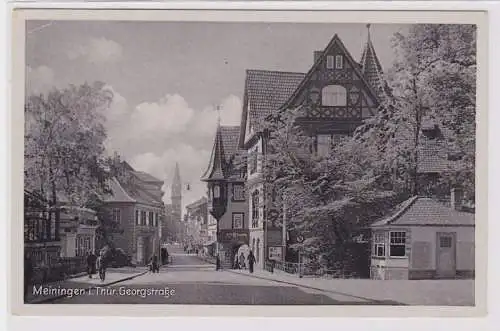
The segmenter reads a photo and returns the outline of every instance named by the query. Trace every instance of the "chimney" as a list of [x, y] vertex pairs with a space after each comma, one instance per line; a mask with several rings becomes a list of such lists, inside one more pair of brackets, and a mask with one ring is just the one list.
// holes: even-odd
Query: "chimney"
[[314, 62], [315, 64], [321, 55], [322, 55], [323, 51], [314, 51]]
[[460, 211], [462, 208], [463, 195], [463, 191], [461, 188], [455, 187], [451, 189], [451, 208], [455, 210]]

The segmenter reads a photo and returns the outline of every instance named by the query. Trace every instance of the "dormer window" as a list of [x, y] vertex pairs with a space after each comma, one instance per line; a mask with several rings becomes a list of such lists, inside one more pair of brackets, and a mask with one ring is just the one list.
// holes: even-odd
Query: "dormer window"
[[343, 86], [337, 85], [328, 85], [322, 89], [322, 106], [346, 106], [347, 102], [347, 94], [346, 90]]
[[330, 55], [328, 55], [327, 58], [327, 69], [334, 69], [334, 56]]
[[336, 55], [335, 60], [335, 68], [338, 69], [343, 69], [343, 56], [341, 55]]

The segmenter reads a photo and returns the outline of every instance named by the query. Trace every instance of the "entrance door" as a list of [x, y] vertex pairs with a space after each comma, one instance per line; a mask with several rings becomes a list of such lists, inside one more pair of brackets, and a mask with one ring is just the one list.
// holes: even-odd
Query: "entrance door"
[[437, 255], [436, 264], [436, 269], [437, 277], [442, 278], [450, 278], [456, 275], [456, 233], [437, 233], [437, 244], [436, 251]]

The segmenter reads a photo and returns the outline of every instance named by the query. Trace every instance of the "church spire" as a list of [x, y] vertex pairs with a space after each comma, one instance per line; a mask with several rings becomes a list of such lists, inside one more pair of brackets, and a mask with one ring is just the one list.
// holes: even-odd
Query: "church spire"
[[367, 81], [376, 92], [378, 97], [381, 101], [387, 97], [388, 93], [388, 88], [387, 83], [385, 80], [383, 70], [374, 48], [371, 37], [371, 32], [370, 30], [371, 24], [366, 24], [367, 32], [367, 41], [364, 47], [362, 55], [361, 60], [362, 73]]
[[174, 177], [172, 183], [172, 197], [181, 197], [182, 195], [182, 186], [180, 172], [178, 162], [176, 162], [175, 166]]
[[225, 178], [224, 171], [224, 163], [225, 157], [223, 144], [222, 133], [220, 122], [220, 116], [219, 107], [217, 107], [218, 115], [217, 122], [217, 126], [216, 133], [211, 156], [208, 168], [202, 177], [202, 181], [220, 180]]

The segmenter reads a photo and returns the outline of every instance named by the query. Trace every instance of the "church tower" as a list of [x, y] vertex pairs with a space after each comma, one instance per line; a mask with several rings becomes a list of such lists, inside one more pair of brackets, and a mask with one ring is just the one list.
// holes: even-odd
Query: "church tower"
[[172, 212], [173, 222], [177, 223], [182, 221], [182, 185], [178, 162], [176, 163], [174, 177], [172, 183], [171, 192]]

